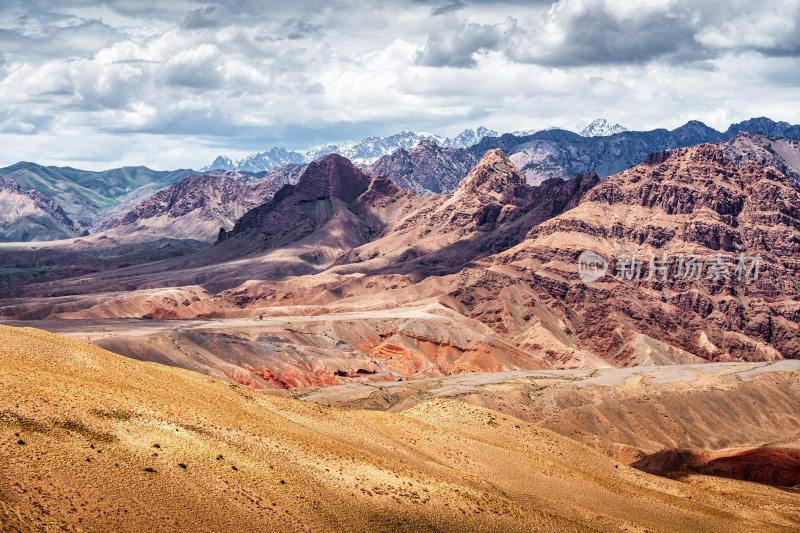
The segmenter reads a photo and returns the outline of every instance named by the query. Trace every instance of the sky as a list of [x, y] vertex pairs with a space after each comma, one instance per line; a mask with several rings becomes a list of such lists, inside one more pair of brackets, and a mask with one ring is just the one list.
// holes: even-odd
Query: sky
[[453, 0], [364, 2], [359, 0], [274, 2], [250, 0], [196, 2], [189, 1], [0, 0], [0, 167], [22, 160], [97, 170], [127, 165], [143, 165], [158, 169], [201, 168], [221, 153], [236, 157], [277, 146], [301, 150], [313, 145], [358, 140], [371, 135], [390, 135], [406, 129], [449, 135], [481, 125], [503, 132], [556, 126], [577, 131], [599, 116], [632, 129], [675, 128], [694, 118], [723, 131], [731, 123], [759, 116], [800, 124], [800, 0], [751, 1], [729, 0], [579, 0], [508, 2]]

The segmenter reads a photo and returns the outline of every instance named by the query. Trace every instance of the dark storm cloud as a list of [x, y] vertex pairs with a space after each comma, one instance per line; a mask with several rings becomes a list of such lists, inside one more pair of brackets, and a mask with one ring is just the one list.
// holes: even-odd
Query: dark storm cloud
[[213, 6], [206, 7], [193, 10], [188, 13], [183, 23], [183, 27], [187, 29], [203, 29], [216, 28], [220, 26], [220, 22], [214, 17], [214, 13], [217, 9]]
[[465, 4], [460, 1], [456, 1], [440, 7], [433, 8], [431, 13], [433, 17], [434, 16], [444, 15], [458, 11], [464, 8]]
[[322, 25], [312, 24], [304, 20], [296, 18], [291, 18], [284, 22], [281, 28], [283, 34], [290, 40], [297, 40], [312, 36], [317, 36], [321, 35]]
[[[700, 3], [678, 0], [621, 11], [620, 5], [604, 0], [587, 0], [582, 2], [563, 0], [554, 4], [543, 15], [539, 24], [529, 23], [525, 26], [512, 17], [505, 24], [487, 25], [471, 24], [430, 35], [416, 57], [416, 63], [424, 66], [469, 68], [477, 66], [474, 54], [491, 50], [502, 51], [510, 61], [566, 68], [593, 65], [637, 65], [659, 60], [672, 64], [709, 68], [704, 62], [728, 52], [754, 51], [769, 57], [800, 57], [800, 2], [793, 0], [778, 3], [771, 11], [767, 5], [754, 6], [744, 2], [715, 1]], [[750, 27], [749, 22], [758, 20], [763, 27]]]
[[165, 63], [159, 78], [163, 80], [165, 84], [180, 87], [194, 89], [215, 89], [224, 85], [224, 77], [221, 73], [218, 50], [210, 45], [204, 45], [191, 52], [179, 54]]
[[697, 31], [697, 23], [689, 18], [671, 16], [667, 13], [657, 11], [645, 12], [637, 16], [622, 18], [603, 4], [585, 6], [585, 8], [558, 20], [562, 35], [560, 45], [552, 47], [536, 46], [543, 31], [525, 30], [515, 26], [510, 33], [507, 50], [508, 56], [515, 61], [535, 63], [548, 66], [568, 67], [595, 64], [630, 64], [645, 63], [654, 59], [673, 56], [680, 62], [694, 61], [707, 55], [694, 38]]
[[497, 49], [501, 44], [503, 39], [503, 33], [499, 26], [474, 24], [469, 24], [454, 32], [438, 33], [429, 37], [425, 45], [415, 58], [415, 63], [423, 66], [469, 68], [477, 66], [474, 55], [480, 52]]
[[107, 25], [98, 20], [74, 20], [68, 25], [59, 25], [49, 24], [37, 27], [35, 32], [28, 32], [26, 26], [16, 26], [9, 28], [0, 28], [0, 46], [5, 54], [20, 54], [28, 58], [44, 58], [86, 56], [123, 38], [123, 34], [118, 30]]

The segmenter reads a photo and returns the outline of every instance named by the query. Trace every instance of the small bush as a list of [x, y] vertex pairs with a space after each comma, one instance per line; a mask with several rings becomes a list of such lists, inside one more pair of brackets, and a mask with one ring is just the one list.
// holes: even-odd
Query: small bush
[[285, 484], [285, 480], [283, 480], [281, 479], [279, 483], [281, 484]]
[[97, 431], [76, 420], [65, 419], [60, 421], [55, 422], [54, 426], [68, 431], [78, 435], [89, 441], [97, 442], [110, 443], [116, 441], [117, 437], [111, 434]]
[[223, 460], [224, 458], [222, 454], [220, 454], [216, 456], [216, 460]]
[[151, 467], [145, 467], [143, 470], [146, 472], [154, 473], [157, 471]]
[[156, 448], [160, 448], [160, 444], [159, 443], [155, 443], [151, 445], [153, 446], [151, 447]]
[[22, 439], [18, 439], [17, 442], [18, 445], [24, 445], [27, 443]]
[[178, 466], [183, 469], [187, 469], [187, 465], [183, 463], [178, 463]]
[[238, 468], [236, 466], [232, 466], [232, 468], [234, 471], [238, 471]]

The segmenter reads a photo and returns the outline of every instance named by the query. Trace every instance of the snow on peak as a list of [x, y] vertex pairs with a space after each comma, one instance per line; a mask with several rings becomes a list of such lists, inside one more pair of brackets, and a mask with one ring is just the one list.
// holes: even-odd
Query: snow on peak
[[607, 136], [627, 131], [627, 129], [619, 124], [615, 124], [612, 126], [605, 118], [598, 118], [593, 121], [578, 134], [584, 137], [592, 137]]

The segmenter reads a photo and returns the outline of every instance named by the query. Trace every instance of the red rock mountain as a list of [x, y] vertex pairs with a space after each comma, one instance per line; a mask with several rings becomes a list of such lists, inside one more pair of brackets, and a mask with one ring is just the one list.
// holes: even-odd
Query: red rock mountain
[[[504, 266], [502, 275], [479, 275], [451, 294], [470, 308], [469, 315], [486, 323], [500, 322], [500, 331], [521, 341], [520, 346], [546, 345], [541, 339], [549, 339], [553, 357], [562, 357], [570, 351], [586, 350], [617, 366], [671, 360], [766, 360], [800, 357], [800, 262], [800, 192], [778, 170], [748, 161], [739, 168], [715, 145], [707, 144], [651, 155], [645, 163], [602, 181], [584, 196], [576, 208], [534, 227], [523, 242], [493, 257], [486, 265]], [[727, 268], [717, 276], [703, 269], [700, 279], [677, 279], [680, 256], [699, 255], [706, 266], [718, 262], [713, 258], [722, 253]], [[598, 253], [609, 262], [609, 275], [589, 284], [580, 281], [577, 270], [578, 257], [584, 250]], [[643, 262], [641, 280], [618, 281], [612, 277], [624, 263], [626, 254], [636, 254]], [[738, 280], [735, 269], [742, 253], [749, 269], [755, 256], [760, 255], [760, 274], [756, 280]], [[647, 280], [651, 252], [659, 259], [673, 260], [665, 280], [661, 270]], [[527, 294], [513, 302], [510, 294]]]
[[449, 193], [453, 192], [459, 183], [477, 162], [477, 158], [466, 150], [455, 148], [442, 148], [433, 141], [423, 140], [416, 146], [408, 150], [402, 149], [382, 157], [365, 170], [371, 176], [384, 175], [401, 188], [422, 195]]
[[213, 240], [221, 228], [231, 228], [236, 220], [249, 209], [259, 204], [270, 191], [268, 187], [250, 187], [239, 182], [248, 179], [243, 175], [233, 172], [216, 172], [204, 175], [192, 175], [158, 192], [123, 216], [107, 233], [111, 235], [134, 235], [138, 238], [146, 238], [153, 235], [168, 235], [174, 238], [205, 240]]
[[219, 243], [236, 239], [235, 247], [266, 250], [298, 242], [314, 233], [322, 232], [320, 238], [327, 234], [338, 245], [350, 247], [360, 244], [366, 240], [367, 226], [350, 208], [354, 201], [371, 186], [371, 178], [345, 158], [332, 153], [319, 162], [313, 162], [309, 164], [295, 185], [284, 185], [271, 200], [250, 210], [241, 217], [230, 231], [219, 231]]
[[580, 196], [598, 182], [595, 174], [579, 176], [567, 181], [555, 179], [539, 186], [528, 186], [523, 177], [500, 149], [490, 150], [459, 184], [452, 195], [442, 195], [419, 201], [402, 216], [391, 219], [380, 234], [338, 261], [339, 264], [357, 262], [360, 271], [381, 269], [404, 273], [414, 273], [415, 278], [456, 271], [474, 259], [506, 248], [520, 241], [533, 226], [575, 205]]
[[[403, 191], [386, 178], [372, 179], [338, 155], [309, 166], [296, 185], [285, 185], [272, 200], [247, 212], [213, 249], [179, 259], [28, 287], [43, 296], [34, 302], [3, 302], [6, 316], [113, 316], [226, 317], [357, 314], [354, 324], [321, 327], [305, 333], [269, 330], [271, 352], [251, 340], [240, 340], [249, 361], [235, 380], [241, 383], [346, 383], [365, 372], [387, 379], [442, 375], [463, 370], [494, 371], [521, 368], [589, 368], [734, 360], [770, 360], [799, 356], [797, 335], [800, 306], [797, 256], [800, 251], [800, 194], [778, 170], [749, 162], [733, 163], [717, 145], [703, 145], [654, 154], [642, 164], [600, 181], [592, 174], [530, 186], [500, 150], [490, 150], [451, 195], [421, 196]], [[669, 278], [618, 280], [609, 275], [586, 283], [578, 277], [578, 258], [583, 250], [598, 253], [608, 261], [610, 274], [616, 273], [623, 252], [638, 254], [645, 278], [651, 252], [670, 261], [696, 253], [705, 267], [716, 253], [728, 254], [728, 279], [676, 278], [670, 264]], [[740, 283], [733, 270], [740, 253], [750, 262], [758, 254], [761, 259], [761, 277]], [[207, 367], [229, 369], [227, 337], [221, 337]], [[180, 354], [212, 349], [205, 333], [191, 336]], [[175, 287], [163, 305], [148, 291], [157, 286]], [[117, 297], [98, 294], [122, 284], [139, 289]], [[385, 374], [375, 364], [391, 360]], [[183, 365], [185, 356], [176, 353], [175, 364]], [[151, 357], [145, 344], [139, 357]]]

